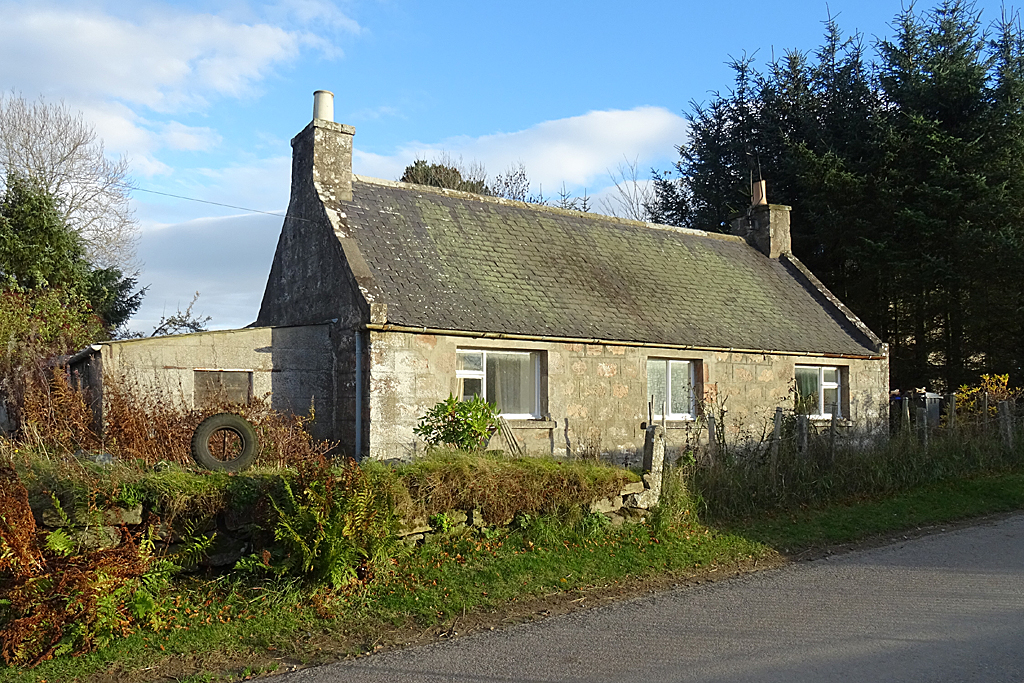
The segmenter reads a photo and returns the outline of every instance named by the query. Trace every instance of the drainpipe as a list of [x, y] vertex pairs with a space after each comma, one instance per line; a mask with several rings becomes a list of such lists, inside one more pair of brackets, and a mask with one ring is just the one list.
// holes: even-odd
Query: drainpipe
[[363, 435], [362, 431], [363, 397], [363, 340], [361, 330], [357, 329], [355, 332], [355, 452], [354, 457], [359, 461], [362, 457], [362, 439]]

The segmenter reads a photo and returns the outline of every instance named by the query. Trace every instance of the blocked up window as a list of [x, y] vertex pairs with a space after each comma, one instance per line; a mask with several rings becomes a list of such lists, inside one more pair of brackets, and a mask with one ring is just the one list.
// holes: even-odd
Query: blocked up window
[[471, 400], [475, 395], [497, 405], [498, 412], [504, 417], [515, 419], [532, 419], [540, 417], [540, 352], [474, 350], [457, 350], [456, 376], [458, 380], [458, 392], [460, 400]]
[[692, 360], [648, 359], [647, 363], [648, 399], [653, 400], [653, 414], [655, 419], [662, 419], [663, 406], [666, 413], [663, 418], [673, 420], [683, 420], [692, 419], [695, 414], [694, 370], [695, 364]]
[[238, 404], [246, 404], [250, 402], [252, 391], [252, 372], [247, 370], [194, 370], [194, 405], [199, 406], [233, 403]]
[[796, 393], [796, 413], [805, 414], [813, 418], [830, 418], [834, 405], [837, 417], [842, 417], [841, 392], [841, 369], [833, 366], [796, 366], [795, 371]]

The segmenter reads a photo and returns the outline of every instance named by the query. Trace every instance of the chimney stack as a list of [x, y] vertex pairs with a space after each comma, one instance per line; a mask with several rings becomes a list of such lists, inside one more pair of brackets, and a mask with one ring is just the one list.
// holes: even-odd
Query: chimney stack
[[334, 95], [330, 91], [316, 90], [314, 94], [313, 119], [291, 142], [293, 150], [292, 177], [292, 202], [313, 188], [321, 200], [331, 202], [352, 200], [352, 160], [354, 127], [334, 122]]
[[751, 182], [751, 205], [744, 215], [735, 218], [732, 222], [732, 234], [744, 237], [751, 246], [773, 259], [777, 259], [781, 254], [791, 254], [790, 215], [791, 207], [783, 205], [771, 205], [766, 200], [766, 181], [760, 180]]
[[752, 183], [751, 194], [751, 202], [752, 206], [767, 205], [766, 192], [766, 180], [760, 180]]

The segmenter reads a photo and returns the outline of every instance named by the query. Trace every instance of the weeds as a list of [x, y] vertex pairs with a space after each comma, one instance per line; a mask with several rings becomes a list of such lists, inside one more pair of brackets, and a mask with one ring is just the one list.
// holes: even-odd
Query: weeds
[[479, 510], [490, 524], [507, 524], [516, 514], [564, 511], [599, 498], [615, 494], [627, 483], [639, 480], [636, 474], [623, 469], [586, 462], [568, 462], [539, 457], [510, 459], [501, 455], [487, 454], [473, 454], [457, 451], [435, 451], [426, 457], [411, 463], [390, 467], [376, 463], [368, 465], [369, 472], [382, 480], [397, 479], [408, 493], [397, 501], [401, 513], [409, 518], [424, 517], [453, 510]]
[[222, 412], [236, 412], [255, 425], [261, 448], [255, 462], [257, 466], [285, 467], [327, 454], [334, 444], [313, 439], [306, 429], [314, 415], [301, 416], [273, 411], [265, 399], [255, 399], [250, 405], [222, 404], [205, 405], [200, 409], [188, 409], [167, 395], [148, 393], [124, 377], [104, 377], [103, 429], [96, 424], [95, 397], [73, 387], [70, 379], [62, 369], [56, 369], [47, 380], [34, 383], [26, 389], [17, 441], [21, 447], [56, 461], [67, 460], [69, 454], [78, 452], [103, 454], [122, 462], [150, 466], [165, 462], [189, 468], [193, 466], [190, 449], [192, 435], [200, 422], [210, 415]]
[[905, 432], [893, 436], [845, 434], [833, 440], [826, 434], [810, 437], [806, 450], [801, 449], [789, 419], [774, 456], [770, 438], [720, 451], [720, 457], [708, 463], [684, 465], [678, 471], [705, 512], [713, 519], [735, 519], [768, 512], [823, 505], [874, 496], [886, 495], [945, 480], [1011, 471], [1024, 464], [1024, 451], [1018, 438], [1015, 450], [1005, 448], [997, 435], [966, 426], [933, 434], [926, 443], [920, 442], [913, 433]]

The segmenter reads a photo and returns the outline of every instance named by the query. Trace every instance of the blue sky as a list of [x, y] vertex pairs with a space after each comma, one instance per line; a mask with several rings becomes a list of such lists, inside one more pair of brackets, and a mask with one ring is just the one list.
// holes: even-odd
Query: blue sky
[[[138, 187], [275, 213], [285, 210], [289, 186], [289, 139], [310, 121], [314, 89], [335, 92], [335, 120], [356, 126], [354, 171], [396, 180], [406, 163], [443, 153], [484, 164], [491, 176], [520, 160], [547, 196], [562, 186], [602, 198], [610, 187], [609, 171], [627, 159], [644, 169], [669, 167], [686, 133], [683, 111], [731, 83], [728, 58], [754, 53], [761, 64], [791, 48], [810, 50], [819, 44], [829, 10], [848, 34], [859, 30], [868, 42], [887, 35], [901, 3], [872, 0], [753, 2], [435, 2], [291, 0], [262, 5], [238, 0], [219, 2], [0, 2], [0, 90], [67, 102], [94, 123], [110, 155], [127, 154]], [[133, 327], [149, 332], [161, 315], [186, 305], [195, 291], [203, 293], [196, 308], [213, 317], [212, 328], [240, 327], [255, 319], [282, 219], [138, 192], [133, 199], [140, 226], [140, 283], [151, 286]], [[979, 2], [986, 23], [999, 15], [999, 2]]]

